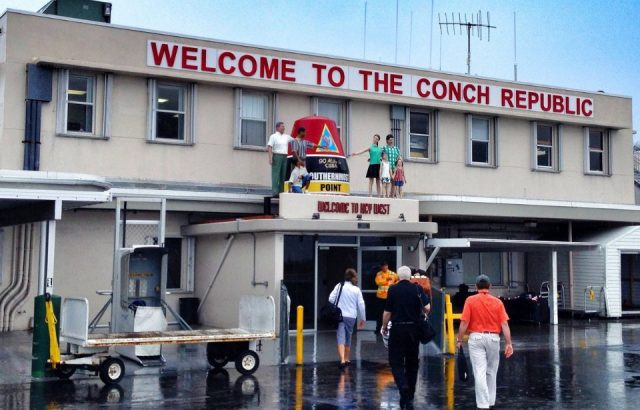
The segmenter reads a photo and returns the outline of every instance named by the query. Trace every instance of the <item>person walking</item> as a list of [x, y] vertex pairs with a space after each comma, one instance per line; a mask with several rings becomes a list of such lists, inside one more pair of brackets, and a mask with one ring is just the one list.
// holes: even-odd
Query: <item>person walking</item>
[[[337, 340], [337, 347], [340, 363], [339, 368], [343, 369], [350, 364], [351, 337], [357, 320], [359, 330], [364, 328], [366, 318], [365, 313], [365, 304], [361, 290], [357, 286], [357, 273], [353, 268], [348, 268], [345, 272], [344, 281], [336, 285], [329, 297], [329, 302], [336, 303], [342, 311], [343, 321], [338, 324], [337, 332], [336, 336]], [[340, 293], [340, 299], [337, 298]]]
[[288, 145], [293, 138], [289, 135], [284, 133], [285, 129], [285, 126], [283, 122], [276, 122], [276, 132], [271, 135], [268, 140], [267, 147], [269, 162], [271, 169], [271, 179], [273, 196], [278, 196], [283, 189], [287, 171], [287, 163]]
[[485, 275], [479, 275], [476, 281], [477, 295], [471, 296], [466, 299], [464, 306], [457, 338], [458, 349], [462, 347], [463, 336], [469, 330], [468, 352], [474, 372], [476, 403], [478, 409], [487, 409], [494, 406], [496, 401], [496, 381], [500, 355], [500, 332], [504, 332], [505, 344], [504, 354], [506, 358], [512, 357], [513, 351], [510, 330], [508, 323], [509, 318], [501, 300], [493, 296], [489, 292], [491, 285], [489, 277]]
[[382, 317], [388, 293], [389, 287], [398, 281], [398, 277], [396, 273], [388, 269], [389, 268], [388, 263], [385, 261], [380, 264], [380, 271], [376, 273], [375, 282], [377, 286], [376, 297], [376, 306], [374, 306], [374, 310], [376, 318], [376, 327], [375, 334], [377, 335], [381, 328], [382, 324]]
[[373, 137], [372, 144], [368, 147], [360, 151], [353, 153], [352, 156], [363, 154], [365, 152], [369, 152], [369, 165], [365, 177], [369, 179], [369, 186], [368, 193], [370, 198], [372, 195], [372, 186], [375, 179], [377, 196], [380, 197], [381, 193], [380, 174], [380, 159], [382, 150], [379, 146], [380, 136], [376, 133]]
[[[386, 146], [382, 149], [386, 154], [388, 160], [390, 164], [390, 169], [392, 175], [395, 170], [396, 162], [399, 157], [400, 157], [400, 153], [399, 149], [395, 144], [395, 140], [393, 134], [388, 134], [386, 137]], [[393, 197], [395, 193], [395, 187], [391, 185], [391, 197]]]
[[[383, 336], [389, 336], [388, 347], [389, 362], [393, 376], [400, 393], [400, 408], [413, 408], [413, 401], [417, 379], [417, 374], [419, 366], [419, 345], [418, 326], [423, 314], [428, 314], [430, 310], [430, 302], [428, 296], [423, 292], [422, 287], [410, 282], [411, 270], [408, 266], [401, 266], [398, 270], [399, 282], [389, 289], [383, 316], [382, 331]], [[389, 320], [392, 324], [392, 328], [388, 329]]]

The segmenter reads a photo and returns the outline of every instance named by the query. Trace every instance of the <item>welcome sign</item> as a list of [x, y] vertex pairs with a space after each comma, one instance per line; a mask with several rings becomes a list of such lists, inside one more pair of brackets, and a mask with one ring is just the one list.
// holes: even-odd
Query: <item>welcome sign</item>
[[322, 62], [271, 56], [152, 40], [147, 41], [147, 66], [190, 71], [215, 75], [241, 77], [314, 86], [320, 87], [415, 98], [421, 100], [431, 100], [555, 114], [591, 118], [594, 114], [594, 104], [593, 99], [586, 97], [505, 87], [488, 84], [441, 79], [428, 76], [373, 70], [355, 66], [329, 64]]

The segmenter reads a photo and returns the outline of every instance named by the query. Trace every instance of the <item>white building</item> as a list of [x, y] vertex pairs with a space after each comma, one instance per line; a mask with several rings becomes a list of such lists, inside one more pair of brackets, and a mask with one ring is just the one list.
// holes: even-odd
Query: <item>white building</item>
[[[274, 295], [278, 304], [280, 280], [287, 284], [294, 303], [302, 303], [313, 312], [347, 264], [358, 268], [368, 301], [374, 296], [373, 278], [380, 260], [425, 267], [428, 254], [422, 249], [423, 233], [440, 238], [479, 238], [568, 241], [640, 222], [640, 208], [635, 207], [630, 97], [483, 78], [225, 42], [12, 10], [0, 16], [0, 147], [0, 306], [5, 330], [26, 329], [33, 313], [32, 297], [47, 286], [62, 296], [85, 295], [95, 312], [106, 300], [94, 291], [111, 288], [115, 197], [167, 199], [166, 245], [170, 250], [170, 302], [176, 306], [178, 297], [202, 296], [216, 262], [222, 238], [231, 231], [230, 225], [197, 224], [263, 214], [263, 200], [270, 192], [270, 174], [265, 151], [266, 139], [279, 119], [289, 126], [298, 118], [318, 113], [335, 119], [343, 145], [349, 153], [368, 147], [373, 134], [393, 134], [406, 161], [407, 197], [417, 201], [417, 220], [438, 224], [399, 234], [375, 228], [368, 232], [305, 223], [300, 231], [283, 222], [262, 229], [274, 235], [257, 240], [263, 261], [273, 257], [272, 265], [259, 265], [254, 274], [249, 252], [255, 244], [251, 235], [242, 235], [222, 271], [211, 324], [226, 324], [227, 306], [245, 291]], [[543, 282], [550, 280], [551, 260], [547, 253], [497, 250], [489, 252], [443, 252], [434, 262], [433, 277], [446, 285], [446, 259], [461, 259], [463, 282], [471, 283], [478, 272], [490, 275], [498, 293], [514, 297], [527, 289], [538, 292]], [[558, 274], [565, 290], [564, 306], [580, 308], [587, 273], [570, 252], [559, 253]], [[367, 158], [363, 155], [349, 159], [352, 193], [365, 194]], [[620, 280], [617, 274], [607, 277], [607, 316], [621, 316]], [[147, 217], [148, 205], [135, 204], [136, 219]], [[55, 254], [45, 256], [43, 250], [55, 240]], [[636, 295], [627, 307], [640, 306]], [[42, 283], [49, 272], [54, 283]], [[305, 324], [315, 330], [313, 316]]]

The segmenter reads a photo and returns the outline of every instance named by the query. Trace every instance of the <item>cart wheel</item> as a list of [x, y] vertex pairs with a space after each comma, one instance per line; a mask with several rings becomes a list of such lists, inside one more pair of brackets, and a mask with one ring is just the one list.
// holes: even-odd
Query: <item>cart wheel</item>
[[229, 362], [229, 358], [228, 349], [226, 349], [220, 344], [212, 343], [208, 343], [207, 348], [207, 359], [210, 365], [215, 368], [222, 368]]
[[115, 358], [109, 357], [100, 365], [99, 370], [99, 375], [101, 380], [107, 385], [111, 384], [115, 384], [119, 383], [124, 376], [125, 370], [125, 366], [122, 360]]
[[68, 379], [75, 373], [76, 369], [77, 368], [64, 364], [59, 364], [55, 371], [56, 376], [61, 379]]
[[235, 366], [238, 371], [242, 374], [246, 375], [250, 375], [254, 373], [258, 369], [259, 365], [259, 357], [254, 351], [248, 350], [243, 352], [238, 355], [235, 361]]

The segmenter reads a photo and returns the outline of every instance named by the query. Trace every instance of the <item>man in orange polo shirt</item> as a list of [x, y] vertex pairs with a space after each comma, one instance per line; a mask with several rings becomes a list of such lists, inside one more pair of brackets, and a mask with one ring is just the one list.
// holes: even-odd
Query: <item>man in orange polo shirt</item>
[[506, 358], [510, 357], [513, 353], [510, 330], [508, 323], [509, 318], [501, 300], [488, 293], [491, 286], [489, 277], [485, 275], [478, 275], [476, 282], [477, 294], [466, 299], [463, 310], [457, 340], [458, 349], [461, 347], [464, 334], [469, 331], [468, 351], [472, 364], [475, 382], [476, 405], [480, 409], [487, 409], [495, 405], [496, 397], [496, 380], [499, 363], [500, 341], [500, 332], [504, 333], [506, 345], [504, 352]]

